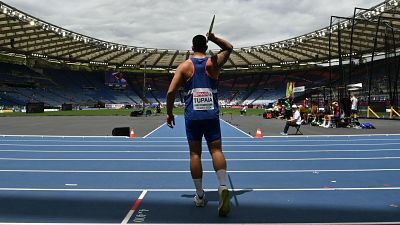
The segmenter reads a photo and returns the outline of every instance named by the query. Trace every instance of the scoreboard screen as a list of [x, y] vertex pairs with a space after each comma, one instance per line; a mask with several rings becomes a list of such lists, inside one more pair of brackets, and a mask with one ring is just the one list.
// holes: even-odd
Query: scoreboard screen
[[105, 75], [105, 85], [109, 87], [111, 87], [115, 89], [122, 89], [126, 88], [127, 84], [126, 79], [124, 79], [124, 77], [122, 73], [118, 72], [106, 72]]

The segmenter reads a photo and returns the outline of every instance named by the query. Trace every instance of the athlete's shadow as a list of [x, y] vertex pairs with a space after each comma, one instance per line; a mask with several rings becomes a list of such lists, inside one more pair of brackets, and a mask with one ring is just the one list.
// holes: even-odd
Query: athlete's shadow
[[[240, 195], [242, 195], [246, 193], [254, 191], [251, 189], [243, 189], [245, 190], [234, 191], [230, 191], [230, 197], [231, 201], [233, 200], [236, 204], [237, 207], [239, 204], [236, 197]], [[205, 194], [207, 203], [208, 202], [218, 202], [219, 200], [219, 196], [218, 191], [206, 191]], [[182, 197], [185, 198], [194, 198], [195, 194], [184, 194], [180, 196]]]

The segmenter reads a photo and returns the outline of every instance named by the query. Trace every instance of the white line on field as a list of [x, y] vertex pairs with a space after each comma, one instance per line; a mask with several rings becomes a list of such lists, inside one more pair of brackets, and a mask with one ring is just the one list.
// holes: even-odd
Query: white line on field
[[[190, 171], [184, 170], [181, 171], [177, 170], [157, 170], [159, 171], [153, 170], [118, 170], [0, 170], [0, 173], [190, 173]], [[230, 173], [314, 173], [337, 172], [344, 172], [342, 173], [351, 172], [395, 172], [400, 171], [399, 167], [390, 169], [339, 169], [323, 170], [319, 169], [303, 170], [237, 170], [227, 171]], [[215, 173], [215, 171], [202, 171], [205, 173]]]
[[[294, 144], [284, 145], [286, 144], [281, 145], [259, 144], [235, 145], [223, 144], [223, 146], [228, 147], [310, 147], [317, 146], [315, 147], [334, 146], [371, 146], [394, 145], [399, 145], [400, 142], [391, 142], [389, 143], [353, 143], [331, 144], [316, 144], [312, 145], [308, 144]], [[43, 147], [114, 147], [138, 147], [149, 148], [160, 147], [164, 148], [169, 147], [173, 148], [178, 147], [183, 147], [188, 148], [187, 144], [185, 145], [167, 145], [163, 144], [155, 145], [150, 145], [146, 144], [141, 146], [138, 142], [133, 145], [131, 142], [129, 145], [114, 145], [116, 144], [110, 145], [46, 145], [38, 144], [40, 145], [32, 144], [0, 144], [0, 146], [21, 146], [36, 147], [34, 146]]]
[[[55, 150], [34, 150], [12, 149], [3, 149], [5, 150], [0, 150], [0, 152], [5, 152], [28, 153], [189, 153], [188, 150], [113, 150]], [[242, 150], [244, 151], [238, 150], [223, 150], [224, 153], [245, 153], [243, 154], [252, 153], [316, 153], [339, 152], [376, 152], [395, 151], [400, 151], [400, 149], [394, 148], [395, 149], [355, 149], [325, 150], [319, 149], [321, 150]]]
[[137, 209], [140, 204], [144, 198], [147, 192], [147, 190], [143, 190], [141, 194], [127, 214], [121, 223], [122, 224], [128, 224], [129, 221], [132, 216]]
[[[131, 144], [144, 143], [187, 143], [187, 140], [149, 140], [154, 138], [148, 137], [142, 137], [147, 139], [145, 140], [135, 141], [135, 139], [130, 139], [118, 141], [109, 140], [109, 141], [82, 140], [51, 140], [47, 139], [41, 140], [42, 139], [28, 140], [1, 140], [1, 142], [47, 142], [70, 143], [127, 143]], [[366, 139], [349, 139], [333, 140], [329, 140], [329, 142], [348, 142], [371, 141], [400, 141], [400, 139], [370, 139], [364, 138]], [[298, 140], [284, 140], [284, 142], [321, 142], [328, 141], [325, 139], [302, 139]], [[282, 140], [273, 140], [259, 139], [255, 139], [250, 142], [253, 143], [282, 143]], [[225, 140], [222, 138], [224, 143], [249, 143], [249, 140]], [[204, 140], [203, 143], [207, 143]]]
[[143, 139], [147, 138], [147, 137], [159, 129], [165, 125], [167, 124], [165, 123], [162, 124], [158, 127], [143, 137]]
[[[158, 158], [154, 159], [148, 158], [117, 158], [113, 159], [109, 158], [89, 158], [85, 159], [81, 158], [0, 158], [0, 161], [155, 161], [162, 162], [160, 161], [171, 162], [186, 162], [190, 159], [180, 159], [174, 158], [176, 159], [170, 158], [172, 159]], [[345, 160], [387, 160], [400, 159], [400, 157], [361, 157], [357, 158], [356, 156], [351, 158], [275, 158], [277, 159], [269, 158], [247, 158], [249, 159], [241, 158], [237, 158], [229, 159], [229, 161], [322, 161]], [[203, 159], [203, 161], [212, 161], [212, 159]]]
[[[45, 191], [80, 192], [143, 192], [145, 189], [148, 192], [192, 192], [196, 190], [194, 189], [151, 189], [147, 188], [125, 189], [92, 189], [68, 188], [70, 189], [54, 188], [0, 188], [0, 191]], [[324, 188], [265, 188], [254, 188], [256, 189], [248, 188], [236, 188], [232, 191], [238, 192], [242, 191], [247, 192], [245, 191], [252, 192], [274, 192], [297, 191], [372, 191], [395, 190], [400, 190], [400, 187], [358, 187], [350, 188], [342, 187], [344, 188], [339, 187], [333, 188], [328, 187]], [[213, 191], [217, 191], [217, 189], [205, 189], [203, 190], [209, 192]]]
[[255, 138], [252, 136], [240, 129], [227, 122], [222, 119], [219, 119], [226, 124], [242, 133], [251, 138]]

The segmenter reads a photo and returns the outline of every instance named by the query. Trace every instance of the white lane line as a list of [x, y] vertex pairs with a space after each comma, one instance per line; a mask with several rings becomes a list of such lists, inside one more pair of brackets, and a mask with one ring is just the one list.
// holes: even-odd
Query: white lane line
[[[97, 141], [81, 140], [83, 141], [75, 140], [0, 140], [2, 142], [48, 142], [71, 143], [127, 143], [131, 144], [144, 143], [187, 143], [187, 140], [148, 140], [154, 138], [148, 137], [142, 137], [147, 139], [145, 140], [140, 140], [130, 139], [118, 141]], [[321, 140], [313, 139], [287, 140], [284, 140], [284, 142], [322, 142], [326, 141], [333, 142], [348, 142], [371, 141], [400, 141], [400, 139], [396, 139], [392, 138], [393, 139], [347, 139], [335, 140], [319, 139]], [[250, 142], [253, 143], [282, 143], [282, 140], [271, 140], [259, 139], [255, 139]], [[249, 143], [249, 140], [227, 140], [223, 142], [225, 143], [227, 142], [232, 143]], [[203, 143], [207, 143], [204, 140]]]
[[[376, 224], [385, 225], [396, 225], [400, 224], [400, 220], [399, 222], [382, 222], [376, 221], [378, 222], [351, 222], [329, 223], [293, 223], [287, 224], [286, 222], [286, 225], [378, 225]], [[0, 222], [0, 225], [99, 225], [99, 223], [4, 223]], [[279, 223], [261, 223], [264, 225], [283, 225], [285, 224]], [[119, 224], [111, 223], [101, 223], [101, 225], [121, 225], [118, 223]], [[199, 223], [184, 223], [187, 225], [199, 225]], [[230, 225], [233, 223], [218, 223], [218, 225]], [[255, 223], [253, 223], [239, 223], [242, 225], [251, 225]], [[156, 225], [171, 225], [169, 224], [155, 223], [153, 224]]]
[[2, 138], [9, 137], [19, 137], [23, 138], [26, 137], [43, 138], [48, 138], [46, 137], [53, 138], [127, 138], [129, 137], [111, 136], [76, 136], [58, 135], [0, 135], [0, 137], [4, 137]]
[[[190, 171], [182, 170], [183, 171], [177, 170], [118, 170], [0, 170], [0, 173], [190, 173]], [[237, 170], [227, 171], [230, 173], [307, 173], [342, 172], [344, 173], [349, 172], [395, 172], [400, 171], [400, 168], [387, 169], [334, 169], [328, 170], [322, 169], [300, 170]], [[215, 173], [215, 171], [202, 171], [205, 173]]]
[[222, 119], [219, 119], [226, 124], [242, 133], [251, 138], [255, 138], [242, 130], [236, 127]]
[[127, 224], [134, 213], [137, 209], [140, 204], [144, 198], [147, 192], [147, 190], [143, 190], [141, 194], [138, 199], [137, 199], [132, 207], [121, 223], [122, 224]]
[[[394, 145], [399, 145], [400, 142], [392, 142], [390, 143], [358, 143], [328, 144], [316, 144], [312, 145], [308, 144], [282, 144], [284, 145], [259, 144], [235, 145], [223, 144], [223, 146], [228, 147], [313, 147], [336, 146], [371, 146]], [[140, 145], [138, 141], [134, 145], [131, 143], [128, 145], [72, 145], [48, 145], [38, 144], [40, 145], [32, 144], [0, 144], [0, 146], [11, 146], [42, 147], [114, 147], [141, 147], [146, 148], [163, 147], [161, 148], [169, 147], [173, 148], [178, 147], [183, 147], [187, 148], [187, 145], [167, 145], [163, 144], [155, 145]], [[251, 141], [247, 143], [252, 143]]]
[[147, 137], [159, 129], [165, 125], [167, 124], [165, 123], [162, 124], [158, 127], [143, 137], [143, 139], [147, 138]]
[[65, 184], [65, 186], [78, 186], [78, 184]]
[[[1, 142], [52, 142], [69, 143], [73, 142], [74, 143], [127, 143], [138, 142], [133, 139], [119, 140], [120, 141], [110, 140], [97, 140], [99, 141], [93, 140], [71, 140], [59, 139], [55, 140], [43, 139], [33, 139], [35, 140], [24, 139], [20, 140], [16, 139], [10, 140], [11, 139], [3, 140], [0, 139]], [[142, 142], [144, 141], [139, 141]]]
[[[12, 150], [8, 149], [6, 150], [0, 150], [0, 152], [4, 152], [27, 153], [190, 153], [186, 150], [121, 150], [113, 150], [115, 151], [109, 150], [72, 150], [18, 150], [20, 149]], [[244, 151], [238, 150], [223, 150], [224, 153], [246, 153], [244, 154], [251, 153], [316, 153], [339, 152], [371, 152], [400, 151], [400, 149], [343, 149], [339, 150], [242, 150]]]
[[[165, 159], [135, 158], [137, 159], [129, 158], [131, 159], [125, 158], [117, 158], [113, 159], [107, 158], [89, 158], [87, 159], [77, 158], [23, 158], [0, 158], [0, 161], [150, 161], [181, 162], [186, 162], [190, 159]], [[227, 159], [230, 161], [323, 161], [346, 160], [387, 160], [400, 159], [400, 157], [370, 157], [356, 158], [351, 158], [279, 158], [275, 159], [267, 158], [251, 158], [247, 159], [241, 158]], [[203, 161], [212, 161], [212, 159], [203, 159]]]
[[[190, 188], [186, 189], [151, 189], [147, 188], [143, 189], [144, 188], [122, 189], [124, 188], [118, 189], [83, 189], [77, 188], [73, 189], [73, 188], [68, 189], [58, 188], [0, 188], [0, 191], [50, 191], [73, 192], [142, 192], [146, 190], [148, 192], [192, 192], [196, 190]], [[256, 189], [248, 188], [236, 188], [232, 191], [238, 192], [242, 191], [246, 192], [285, 192], [294, 191], [292, 192], [299, 191], [379, 191], [400, 190], [400, 187], [355, 187], [351, 188], [341, 187], [332, 188], [328, 187], [324, 188], [254, 188]], [[203, 190], [209, 192], [213, 191], [217, 191], [217, 189], [205, 189]]]
[[[326, 137], [364, 137], [385, 136], [400, 136], [400, 134], [356, 134], [354, 135], [304, 135], [300, 137], [298, 136], [293, 135], [283, 136], [265, 136], [263, 137], [276, 138], [299, 138]], [[57, 135], [0, 135], [0, 137], [6, 138], [7, 137], [19, 137], [23, 138], [25, 137], [44, 138], [48, 138], [46, 137], [53, 138], [104, 138], [108, 139], [115, 138], [115, 139], [120, 138], [129, 138], [127, 137], [105, 136], [69, 136], [63, 135], [65, 136]], [[151, 137], [152, 139], [159, 138], [171, 139], [178, 138], [187, 138], [185, 137]], [[222, 137], [225, 138], [249, 138], [247, 137]], [[254, 138], [253, 137], [246, 133], [246, 132], [242, 131], [243, 133], [252, 138]], [[227, 122], [221, 119], [223, 122], [227, 123]], [[237, 129], [239, 128], [234, 127]]]

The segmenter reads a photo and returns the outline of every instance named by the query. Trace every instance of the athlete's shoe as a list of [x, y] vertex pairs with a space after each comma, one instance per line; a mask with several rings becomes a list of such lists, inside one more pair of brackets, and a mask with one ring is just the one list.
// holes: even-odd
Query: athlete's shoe
[[230, 196], [228, 188], [225, 186], [220, 186], [218, 190], [219, 196], [219, 205], [218, 210], [219, 216], [223, 217], [227, 216], [230, 210]]
[[196, 207], [204, 207], [205, 205], [206, 200], [205, 197], [205, 193], [203, 190], [203, 194], [202, 198], [199, 197], [197, 193], [196, 194], [194, 198], [194, 202]]

